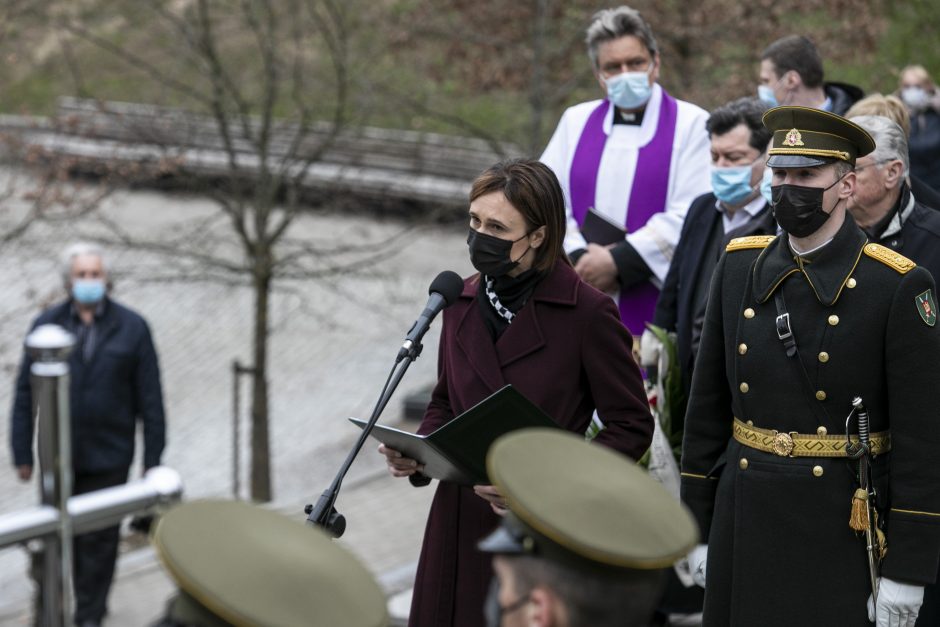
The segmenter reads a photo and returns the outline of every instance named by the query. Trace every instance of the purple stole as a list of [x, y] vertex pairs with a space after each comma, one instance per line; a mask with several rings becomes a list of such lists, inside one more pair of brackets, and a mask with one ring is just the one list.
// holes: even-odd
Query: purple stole
[[[651, 216], [665, 210], [677, 114], [677, 101], [663, 90], [655, 134], [650, 142], [640, 148], [626, 214], [626, 232], [632, 233], [645, 225]], [[579, 226], [583, 224], [588, 209], [595, 206], [596, 183], [600, 163], [607, 137], [602, 128], [611, 103], [605, 99], [590, 115], [583, 129], [573, 158], [569, 176], [570, 195], [573, 215]], [[645, 322], [652, 320], [659, 291], [651, 282], [645, 281], [620, 292], [619, 307], [622, 321], [635, 337], [643, 333]]]

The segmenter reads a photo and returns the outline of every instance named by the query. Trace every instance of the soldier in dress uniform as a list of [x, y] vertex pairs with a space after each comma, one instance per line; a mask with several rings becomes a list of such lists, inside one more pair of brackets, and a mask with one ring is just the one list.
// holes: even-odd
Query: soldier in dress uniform
[[[801, 107], [778, 107], [765, 112], [764, 123], [774, 134], [767, 164], [773, 169], [772, 204], [782, 235], [732, 239], [714, 274], [688, 409], [682, 461], [682, 497], [694, 513], [706, 542], [691, 552], [690, 565], [705, 587], [704, 625], [870, 625], [914, 625], [925, 586], [935, 580], [940, 554], [940, 430], [936, 426], [940, 395], [940, 369], [934, 364], [940, 349], [934, 281], [928, 272], [881, 244], [870, 243], [845, 208], [855, 186], [854, 162], [874, 149], [872, 138], [860, 127], [835, 114]], [[846, 455], [858, 449], [859, 414], [852, 401], [860, 396], [870, 432], [870, 452], [862, 458], [873, 487], [871, 499], [860, 488], [860, 463]], [[865, 528], [877, 539], [883, 532], [888, 550], [872, 541], [872, 565], [878, 577], [871, 576]], [[873, 503], [877, 516], [868, 516], [867, 502]], [[879, 592], [872, 603], [873, 580]]]
[[499, 528], [480, 542], [479, 549], [495, 554], [493, 565], [495, 573], [485, 612], [488, 627], [636, 627], [649, 624], [664, 581], [664, 569], [683, 557], [697, 541], [697, 528], [689, 511], [628, 458], [571, 433], [553, 429], [527, 429], [508, 434], [493, 444], [487, 458], [488, 474], [508, 503], [509, 511]]
[[168, 604], [167, 615], [153, 627], [209, 627], [294, 625], [312, 627], [386, 627], [389, 623], [383, 592], [364, 566], [346, 550], [334, 542], [321, 531], [269, 510], [242, 502], [205, 500], [192, 502], [173, 508], [159, 522], [152, 541], [165, 568], [179, 587], [179, 593]]

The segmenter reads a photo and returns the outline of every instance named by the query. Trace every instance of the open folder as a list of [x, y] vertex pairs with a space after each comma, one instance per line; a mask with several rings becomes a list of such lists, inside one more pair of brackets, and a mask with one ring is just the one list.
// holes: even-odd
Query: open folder
[[[376, 424], [370, 435], [388, 447], [400, 451], [404, 457], [415, 459], [424, 466], [423, 474], [432, 478], [468, 485], [489, 484], [485, 464], [486, 455], [491, 444], [503, 434], [523, 428], [534, 427], [557, 427], [554, 421], [540, 409], [509, 384], [428, 435], [419, 435], [382, 425]], [[367, 421], [351, 418], [352, 422], [361, 428], [366, 427]]]

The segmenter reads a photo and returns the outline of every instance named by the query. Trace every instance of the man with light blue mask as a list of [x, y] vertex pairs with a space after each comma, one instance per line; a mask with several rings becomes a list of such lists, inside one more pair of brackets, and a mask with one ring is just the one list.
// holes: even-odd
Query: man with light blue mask
[[[99, 247], [89, 244], [74, 244], [63, 255], [63, 279], [69, 298], [45, 311], [33, 321], [32, 328], [45, 324], [56, 324], [75, 335], [75, 346], [69, 358], [73, 493], [80, 494], [126, 483], [134, 454], [137, 423], [142, 423], [144, 448], [143, 461], [144, 470], [159, 465], [165, 441], [164, 410], [157, 357], [147, 323], [140, 315], [112, 300], [108, 295], [110, 283], [103, 253]], [[119, 540], [119, 526], [76, 536], [74, 542], [75, 624], [81, 627], [96, 627], [107, 612], [107, 598], [113, 576]], [[30, 357], [24, 354], [16, 386], [12, 415], [11, 442], [18, 478], [27, 482], [33, 474], [33, 402], [30, 384]]]
[[667, 273], [689, 203], [710, 188], [707, 168], [709, 145], [705, 129], [706, 111], [671, 96], [657, 82], [661, 74], [659, 48], [651, 29], [636, 10], [623, 6], [598, 12], [587, 30], [586, 42], [594, 73], [605, 98], [572, 106], [563, 115], [541, 158], [555, 172], [566, 194], [568, 214], [565, 248], [581, 277], [594, 287], [618, 298], [622, 321], [636, 337], [652, 318], [659, 289]]

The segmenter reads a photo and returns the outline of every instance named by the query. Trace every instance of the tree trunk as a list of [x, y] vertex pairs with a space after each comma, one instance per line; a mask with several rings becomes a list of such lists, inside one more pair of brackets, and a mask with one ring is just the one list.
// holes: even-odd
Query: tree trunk
[[268, 315], [271, 280], [269, 266], [266, 259], [257, 259], [256, 263], [266, 268], [259, 268], [254, 277], [255, 300], [253, 345], [254, 349], [254, 372], [252, 392], [252, 451], [251, 474], [251, 499], [257, 502], [269, 502], [272, 498], [270, 472], [270, 453], [268, 419], [269, 415], [267, 367]]

